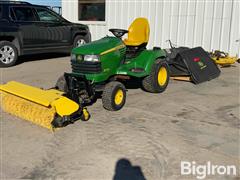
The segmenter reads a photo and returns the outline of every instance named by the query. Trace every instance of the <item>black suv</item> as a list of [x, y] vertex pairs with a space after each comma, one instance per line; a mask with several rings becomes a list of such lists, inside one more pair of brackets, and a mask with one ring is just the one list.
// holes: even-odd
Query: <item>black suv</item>
[[45, 6], [33, 5], [29, 3], [25, 2], [13, 1], [0, 1], [0, 67], [8, 67], [14, 65], [20, 55], [31, 54], [45, 53], [54, 52], [70, 52], [71, 49], [78, 46], [91, 41], [91, 35], [88, 26], [82, 24], [78, 24], [72, 23], [68, 21], [56, 13]]

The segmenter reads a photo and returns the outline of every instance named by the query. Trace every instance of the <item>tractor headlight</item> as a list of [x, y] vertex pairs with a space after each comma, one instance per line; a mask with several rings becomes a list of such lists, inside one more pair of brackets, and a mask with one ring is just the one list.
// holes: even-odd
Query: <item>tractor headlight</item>
[[83, 60], [83, 56], [81, 55], [72, 54], [71, 56], [71, 60], [74, 61], [79, 61], [79, 62]]
[[85, 55], [84, 57], [84, 61], [89, 62], [99, 62], [99, 56], [95, 55]]

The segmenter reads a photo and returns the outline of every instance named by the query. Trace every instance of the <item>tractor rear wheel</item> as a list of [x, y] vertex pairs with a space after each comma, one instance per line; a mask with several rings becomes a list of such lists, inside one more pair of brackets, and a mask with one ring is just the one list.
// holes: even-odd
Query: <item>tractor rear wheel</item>
[[106, 84], [102, 95], [102, 103], [104, 108], [110, 111], [115, 111], [119, 110], [124, 106], [126, 99], [126, 90], [125, 86], [121, 83], [116, 81], [109, 82], [111, 83]]
[[163, 92], [167, 88], [169, 80], [170, 75], [168, 66], [166, 62], [162, 60], [154, 64], [153, 63], [152, 69], [149, 76], [145, 77], [142, 82], [142, 85], [144, 89], [145, 90], [152, 93], [159, 93]]

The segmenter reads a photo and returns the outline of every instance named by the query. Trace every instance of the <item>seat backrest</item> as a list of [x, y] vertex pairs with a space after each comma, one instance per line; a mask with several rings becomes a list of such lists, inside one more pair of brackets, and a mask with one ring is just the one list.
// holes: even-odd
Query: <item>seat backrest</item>
[[125, 40], [128, 42], [127, 45], [131, 45], [132, 42], [132, 45], [140, 45], [144, 43], [148, 43], [149, 39], [149, 37], [150, 29], [148, 20], [145, 18], [138, 18], [133, 21], [128, 30], [128, 39]]

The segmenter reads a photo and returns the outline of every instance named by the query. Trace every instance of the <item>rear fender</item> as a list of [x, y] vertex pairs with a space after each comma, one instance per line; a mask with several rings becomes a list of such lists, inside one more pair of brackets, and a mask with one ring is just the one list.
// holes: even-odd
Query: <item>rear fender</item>
[[164, 52], [161, 50], [153, 50], [149, 51], [149, 53], [146, 58], [147, 58], [147, 61], [145, 61], [145, 66], [144, 64], [145, 69], [144, 67], [146, 73], [149, 74], [150, 74], [153, 64], [157, 63], [162, 60], [166, 57]]

